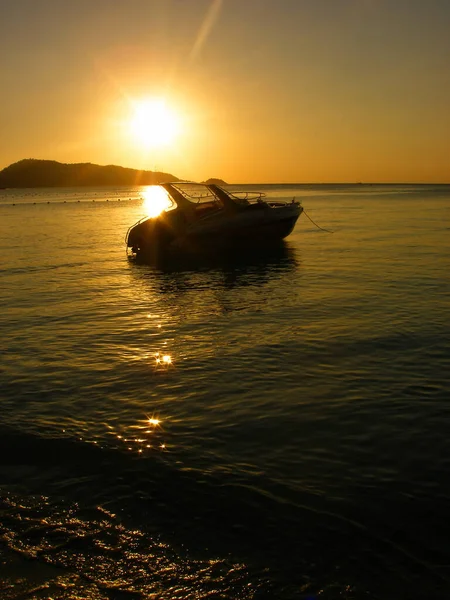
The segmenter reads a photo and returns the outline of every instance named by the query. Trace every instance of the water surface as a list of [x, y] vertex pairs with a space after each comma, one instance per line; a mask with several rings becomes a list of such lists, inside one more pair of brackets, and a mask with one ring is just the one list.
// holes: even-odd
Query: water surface
[[450, 342], [449, 227], [450, 186], [297, 186], [262, 186], [270, 197], [300, 198], [312, 221], [334, 233], [322, 232], [304, 215], [282, 247], [160, 267], [130, 262], [125, 253], [124, 234], [143, 214], [142, 188], [0, 190], [1, 467], [0, 588], [2, 598], [373, 598], [448, 598], [450, 590], [449, 511]]

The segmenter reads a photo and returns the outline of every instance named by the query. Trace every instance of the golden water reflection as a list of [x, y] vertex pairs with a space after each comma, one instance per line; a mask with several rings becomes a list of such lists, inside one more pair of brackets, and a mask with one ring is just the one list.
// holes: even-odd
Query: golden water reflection
[[154, 356], [155, 360], [155, 364], [156, 368], [160, 367], [164, 367], [167, 368], [171, 366], [173, 364], [171, 355], [169, 354], [161, 354], [160, 352], [156, 352]]
[[142, 455], [148, 451], [163, 450], [167, 450], [167, 444], [164, 438], [165, 433], [162, 427], [163, 419], [158, 415], [145, 416], [147, 418], [139, 420], [136, 424], [121, 426], [120, 431], [111, 427], [109, 433], [122, 445], [129, 451]]

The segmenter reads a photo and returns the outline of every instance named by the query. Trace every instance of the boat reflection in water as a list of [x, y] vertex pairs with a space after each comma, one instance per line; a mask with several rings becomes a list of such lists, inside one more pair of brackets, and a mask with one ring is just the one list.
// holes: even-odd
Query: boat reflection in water
[[191, 287], [194, 274], [197, 281], [209, 277], [210, 287], [217, 287], [232, 288], [242, 286], [261, 286], [273, 279], [297, 270], [300, 264], [296, 251], [292, 246], [284, 242], [279, 242], [264, 248], [230, 249], [226, 252], [218, 251], [212, 251], [208, 253], [190, 254], [161, 257], [143, 257], [128, 255], [129, 264], [137, 266], [133, 271], [133, 277], [144, 280], [150, 277], [153, 283], [159, 281], [163, 289], [168, 284], [171, 288], [175, 282], [180, 289], [186, 286]]
[[[297, 305], [301, 274], [300, 262], [295, 248], [285, 243], [274, 247], [243, 253], [235, 252], [224, 255], [215, 254], [195, 259], [191, 257], [180, 257], [151, 265], [130, 259], [130, 276], [132, 281], [129, 287], [133, 304], [152, 316], [155, 326], [155, 335], [170, 330], [173, 337], [181, 323], [203, 322], [212, 324], [211, 317], [238, 312], [242, 315], [268, 309], [284, 314], [286, 307]], [[161, 351], [161, 345], [155, 349]]]

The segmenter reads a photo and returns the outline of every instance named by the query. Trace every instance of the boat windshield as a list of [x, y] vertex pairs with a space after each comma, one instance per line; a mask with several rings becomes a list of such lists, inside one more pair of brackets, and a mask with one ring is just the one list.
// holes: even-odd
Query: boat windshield
[[201, 204], [214, 202], [218, 202], [218, 198], [211, 192], [206, 185], [199, 184], [195, 183], [190, 183], [178, 182], [175, 184], [170, 184], [175, 188], [190, 202], [194, 204]]

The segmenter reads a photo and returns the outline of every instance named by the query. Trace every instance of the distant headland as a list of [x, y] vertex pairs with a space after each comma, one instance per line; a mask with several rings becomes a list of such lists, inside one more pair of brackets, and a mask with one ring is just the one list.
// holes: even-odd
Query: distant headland
[[221, 179], [217, 178], [211, 178], [201, 183], [208, 185], [212, 184], [220, 186], [227, 185], [228, 185], [228, 183]]
[[[112, 165], [103, 166], [90, 163], [83, 163], [67, 164], [51, 160], [29, 159], [23, 159], [3, 169], [0, 173], [0, 188], [45, 187], [99, 186], [136, 185], [150, 185], [168, 181], [180, 181], [177, 177], [169, 173], [157, 171], [139, 170]], [[218, 183], [225, 185], [224, 180], [212, 179], [206, 183]]]

